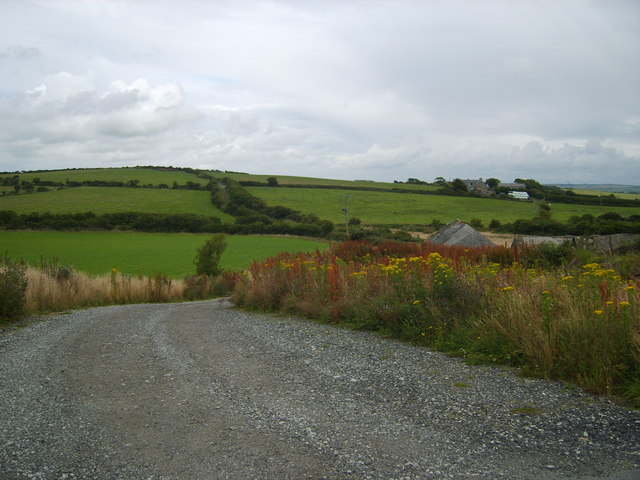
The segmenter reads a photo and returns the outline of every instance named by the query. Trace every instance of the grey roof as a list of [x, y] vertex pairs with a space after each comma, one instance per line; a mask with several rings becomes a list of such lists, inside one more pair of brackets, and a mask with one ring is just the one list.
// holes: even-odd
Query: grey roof
[[445, 245], [452, 245], [472, 247], [479, 246], [494, 246], [493, 242], [469, 225], [459, 220], [455, 220], [443, 227], [427, 240], [431, 243]]

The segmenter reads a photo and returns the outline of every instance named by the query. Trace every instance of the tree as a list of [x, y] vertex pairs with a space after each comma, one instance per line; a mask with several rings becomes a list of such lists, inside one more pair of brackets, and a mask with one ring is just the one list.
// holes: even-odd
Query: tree
[[434, 183], [436, 184], [444, 186], [446, 182], [445, 178], [440, 176], [436, 177], [435, 176]]
[[468, 189], [465, 183], [461, 179], [457, 178], [453, 180], [451, 184], [454, 191], [461, 192], [468, 192]]
[[551, 218], [551, 206], [547, 203], [540, 203], [539, 206], [538, 218], [542, 220], [550, 220]]
[[227, 246], [224, 234], [214, 234], [203, 246], [198, 249], [195, 262], [196, 266], [196, 273], [199, 275], [207, 275], [214, 276], [219, 274], [223, 271], [220, 266], [220, 260], [223, 253]]
[[469, 223], [469, 225], [475, 229], [481, 229], [483, 228], [483, 224], [480, 218], [472, 218]]
[[277, 178], [272, 176], [267, 178], [267, 185], [273, 187], [278, 186], [278, 182]]
[[488, 187], [493, 190], [496, 190], [500, 183], [500, 180], [496, 178], [488, 178], [485, 182]]
[[32, 193], [35, 188], [34, 184], [31, 183], [23, 180], [21, 183], [24, 190], [28, 193]]

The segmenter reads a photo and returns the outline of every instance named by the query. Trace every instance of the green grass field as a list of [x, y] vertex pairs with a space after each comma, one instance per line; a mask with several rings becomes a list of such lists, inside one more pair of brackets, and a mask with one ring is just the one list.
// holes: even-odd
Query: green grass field
[[[479, 218], [486, 226], [494, 218], [504, 223], [523, 218], [531, 218], [539, 212], [536, 204], [524, 201], [511, 201], [486, 198], [480, 198], [359, 191], [292, 188], [247, 187], [251, 193], [264, 200], [270, 205], [281, 205], [297, 209], [305, 213], [312, 213], [337, 223], [344, 222], [343, 210], [345, 203], [344, 195], [351, 195], [349, 202], [350, 216], [359, 218], [364, 224], [427, 224], [436, 219], [446, 223], [455, 219], [469, 221], [473, 218]], [[615, 211], [624, 216], [640, 213], [640, 209], [632, 207], [608, 207], [562, 204], [552, 204], [552, 215], [556, 220], [565, 221], [571, 216], [590, 213], [596, 216], [609, 211]]]
[[216, 216], [226, 223], [234, 223], [234, 218], [211, 205], [209, 191], [135, 188], [103, 187], [75, 187], [46, 192], [5, 196], [0, 198], [0, 210], [12, 210], [18, 213], [45, 212], [56, 213], [76, 213], [92, 211], [98, 214], [132, 211], [150, 213], [187, 213], [210, 216]]
[[[37, 177], [42, 181], [51, 181], [64, 183], [68, 180], [77, 182], [97, 180], [104, 181], [118, 181], [127, 182], [131, 180], [139, 180], [142, 185], [152, 184], [153, 185], [166, 184], [171, 186], [175, 180], [179, 185], [184, 185], [187, 181], [198, 182], [204, 185], [208, 181], [205, 179], [200, 179], [195, 175], [181, 171], [166, 171], [144, 168], [135, 167], [131, 168], [113, 168], [66, 170], [30, 173], [19, 174], [21, 180], [32, 181]], [[9, 176], [5, 174], [0, 176]]]
[[280, 185], [308, 185], [350, 187], [362, 187], [384, 189], [422, 190], [427, 191], [436, 191], [439, 187], [431, 185], [421, 185], [360, 180], [351, 181], [347, 180], [325, 179], [319, 178], [292, 176], [260, 175], [237, 173], [221, 173], [211, 172], [211, 174], [217, 177], [228, 177], [238, 181], [253, 181], [266, 183], [269, 177], [276, 177]]
[[623, 207], [601, 206], [593, 206], [555, 203], [551, 205], [552, 217], [557, 220], [562, 221], [568, 220], [571, 216], [581, 216], [585, 214], [591, 214], [595, 216], [601, 215], [607, 212], [616, 212], [625, 217], [632, 215], [640, 215], [640, 208], [636, 207]]
[[[478, 217], [486, 227], [493, 219], [506, 223], [522, 218], [531, 218], [538, 213], [538, 207], [533, 202], [519, 201], [507, 201], [489, 198], [404, 194], [390, 192], [340, 189], [247, 187], [248, 191], [261, 198], [269, 205], [281, 205], [339, 223], [344, 223], [345, 195], [351, 195], [349, 200], [350, 216], [359, 218], [364, 224], [393, 225], [424, 225], [436, 220], [447, 223], [455, 218], [467, 221]], [[232, 217], [220, 211], [210, 203], [208, 192], [191, 190], [93, 187], [80, 187], [48, 192], [0, 196], [0, 210], [11, 210], [21, 213], [39, 212], [72, 213], [91, 211], [99, 214], [128, 211], [155, 213], [191, 213], [209, 216], [216, 216], [226, 223], [235, 221]], [[125, 181], [135, 178], [146, 184], [198, 181], [205, 182], [194, 175], [180, 171], [163, 171], [137, 167], [133, 168], [57, 171], [22, 174], [20, 178], [63, 181], [70, 180], [114, 180]], [[276, 176], [280, 185], [303, 184], [318, 186], [362, 187], [433, 190], [435, 186], [379, 182], [338, 180], [293, 176]], [[640, 207], [607, 207], [565, 204], [552, 204], [552, 218], [563, 222], [573, 215], [581, 216], [588, 213], [596, 216], [611, 211], [627, 216], [640, 213]], [[210, 175], [227, 176], [239, 180], [266, 182], [269, 175], [258, 175], [207, 171]], [[634, 198], [632, 194], [616, 194], [628, 198]], [[13, 187], [4, 187], [9, 193]]]
[[612, 194], [617, 198], [622, 199], [640, 199], [640, 194], [632, 193], [625, 193], [601, 191], [594, 190], [578, 189], [574, 189], [573, 191], [578, 194], [590, 195], [603, 196], [608, 196]]
[[[78, 270], [92, 274], [106, 274], [113, 268], [121, 272], [133, 275], [150, 275], [156, 273], [164, 273], [176, 279], [195, 272], [194, 261], [197, 249], [211, 236], [207, 234], [175, 234], [92, 232], [42, 232], [0, 231], [0, 255], [7, 255], [16, 259], [21, 258], [30, 263], [38, 265], [42, 257], [52, 262], [55, 258], [62, 265], [72, 265]], [[236, 270], [243, 269], [249, 266], [253, 260], [260, 260], [284, 251], [291, 252], [307, 252], [325, 248], [328, 243], [317, 240], [271, 236], [226, 236], [228, 246], [222, 257], [222, 266], [227, 269]]]
[[[181, 171], [166, 171], [136, 167], [130, 168], [113, 168], [66, 170], [19, 174], [21, 180], [32, 181], [37, 178], [43, 181], [51, 181], [64, 183], [68, 180], [78, 182], [95, 180], [106, 181], [118, 181], [127, 182], [131, 180], [139, 180], [141, 185], [150, 184], [154, 185], [165, 184], [171, 186], [174, 181], [183, 186], [188, 181], [206, 184], [208, 180], [199, 178], [196, 175]], [[275, 176], [280, 184], [285, 185], [297, 184], [337, 186], [346, 187], [368, 187], [390, 189], [394, 188], [401, 189], [434, 190], [438, 187], [426, 185], [418, 185], [360, 180], [353, 181], [294, 176], [259, 175], [244, 173], [231, 173], [211, 171], [204, 172], [218, 178], [228, 177], [238, 181], [244, 181], [267, 182], [267, 178]]]

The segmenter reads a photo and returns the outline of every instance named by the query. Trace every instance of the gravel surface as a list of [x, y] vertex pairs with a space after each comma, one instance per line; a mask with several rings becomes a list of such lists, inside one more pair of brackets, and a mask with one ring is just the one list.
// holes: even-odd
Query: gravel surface
[[465, 365], [462, 361], [367, 333], [349, 331], [296, 319], [233, 310], [227, 302], [219, 300], [178, 304], [117, 306], [86, 310], [52, 317], [0, 337], [0, 479], [438, 479], [640, 479], [640, 414], [554, 382], [521, 378], [506, 369]]

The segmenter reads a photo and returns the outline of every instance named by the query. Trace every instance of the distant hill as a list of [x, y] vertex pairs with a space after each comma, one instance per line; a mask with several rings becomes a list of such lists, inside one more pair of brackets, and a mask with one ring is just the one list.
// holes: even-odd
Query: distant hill
[[[478, 228], [489, 227], [494, 230], [522, 219], [536, 219], [540, 212], [539, 202], [546, 201], [551, 205], [551, 219], [557, 222], [578, 222], [583, 215], [634, 218], [640, 215], [640, 186], [610, 185], [572, 185], [544, 186], [533, 180], [526, 180], [531, 200], [517, 200], [504, 195], [482, 195], [454, 189], [450, 181], [431, 184], [413, 179], [403, 182], [348, 181], [306, 177], [257, 175], [247, 173], [174, 167], [130, 167], [126, 168], [86, 169], [0, 173], [0, 229], [117, 229], [121, 230], [291, 234], [298, 235], [327, 235], [335, 227], [337, 239], [345, 229], [347, 218], [354, 232], [360, 226], [391, 234], [399, 228], [409, 231], [429, 231], [455, 219], [470, 223]], [[639, 193], [617, 193], [622, 190]]]
[[625, 193], [640, 194], [640, 185], [630, 185], [608, 184], [554, 184], [552, 185], [561, 188], [576, 190], [586, 190], [599, 192], [618, 193]]

